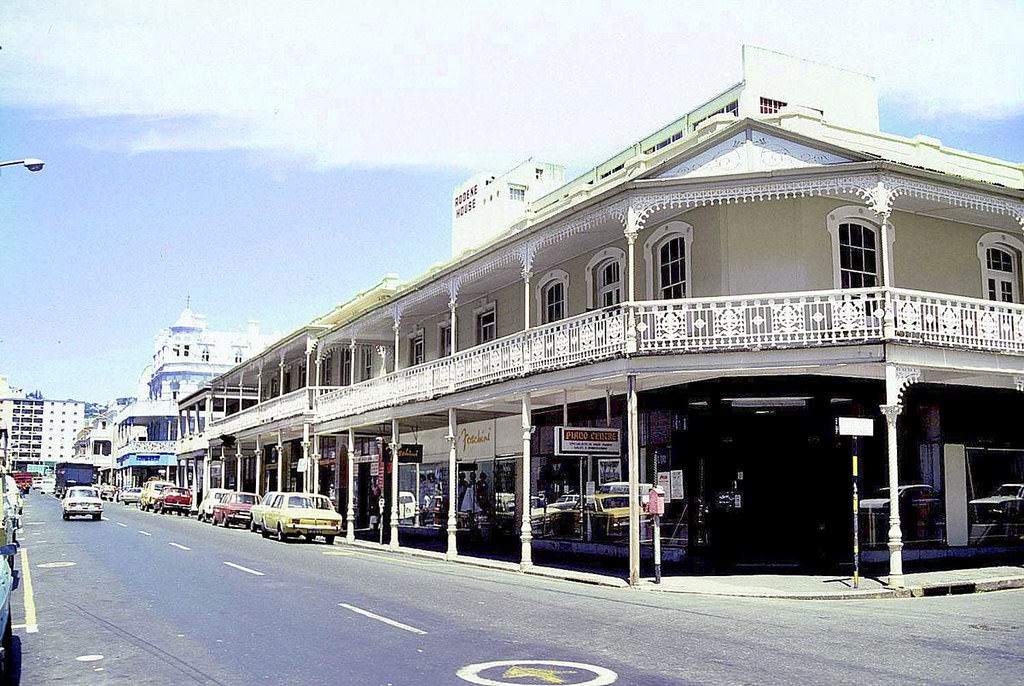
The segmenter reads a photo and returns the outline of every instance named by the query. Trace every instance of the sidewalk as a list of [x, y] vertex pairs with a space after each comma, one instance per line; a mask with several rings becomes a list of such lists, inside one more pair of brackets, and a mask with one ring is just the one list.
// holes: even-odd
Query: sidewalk
[[[1024, 588], [1024, 566], [1001, 566], [905, 574], [903, 589], [888, 588], [885, 577], [860, 578], [859, 588], [854, 588], [850, 576], [766, 575], [676, 576], [662, 577], [662, 584], [655, 584], [653, 578], [643, 577], [638, 589], [652, 592], [732, 597], [819, 600], [900, 598], [973, 593]], [[574, 570], [534, 565], [524, 572], [529, 575], [616, 588], [629, 588], [623, 577]], [[518, 563], [461, 555], [451, 563], [523, 574]], [[446, 556], [442, 553], [405, 547], [395, 553], [444, 561]], [[356, 541], [350, 544], [343, 542], [339, 544], [385, 552], [393, 552], [388, 546], [366, 541]]]

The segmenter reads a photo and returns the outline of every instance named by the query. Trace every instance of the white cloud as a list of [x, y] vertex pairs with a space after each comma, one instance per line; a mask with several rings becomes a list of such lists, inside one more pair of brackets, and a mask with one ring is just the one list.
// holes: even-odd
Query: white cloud
[[740, 79], [740, 45], [747, 42], [877, 76], [882, 97], [920, 115], [955, 114], [978, 118], [1003, 118], [1024, 113], [1023, 50], [1017, 35], [1024, 24], [1024, 4], [1007, 2], [867, 2], [826, 5], [820, 2], [699, 3], [678, 1], [661, 3], [497, 2], [422, 3], [254, 2], [21, 2], [8, 9], [3, 42], [0, 102], [66, 117], [129, 116], [115, 145], [128, 151], [250, 149], [311, 160], [320, 165], [455, 165], [473, 168], [509, 166], [531, 153], [575, 166], [594, 164]]

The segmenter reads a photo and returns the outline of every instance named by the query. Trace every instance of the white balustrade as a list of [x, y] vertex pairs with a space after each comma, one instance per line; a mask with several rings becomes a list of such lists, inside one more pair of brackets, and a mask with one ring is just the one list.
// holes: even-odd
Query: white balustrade
[[[897, 289], [866, 288], [838, 290], [639, 302], [634, 304], [638, 355], [840, 346], [883, 342], [886, 312], [892, 309], [896, 341], [974, 350], [1024, 353], [1024, 306]], [[318, 395], [315, 401], [316, 419], [322, 421], [429, 399], [477, 386], [495, 383], [529, 374], [576, 366], [625, 354], [629, 304], [623, 304], [540, 326], [439, 359]]]
[[176, 454], [177, 442], [173, 441], [132, 440], [118, 448], [117, 453], [117, 457], [121, 457], [128, 454], [147, 453], [155, 453]]
[[209, 425], [209, 433], [233, 435], [257, 426], [284, 418], [310, 413], [310, 395], [313, 389], [309, 388], [302, 388], [280, 396], [270, 398], [258, 404], [238, 412], [213, 421]]
[[1020, 305], [900, 289], [892, 289], [897, 339], [904, 342], [972, 350], [1018, 353], [1024, 352], [1024, 306]]

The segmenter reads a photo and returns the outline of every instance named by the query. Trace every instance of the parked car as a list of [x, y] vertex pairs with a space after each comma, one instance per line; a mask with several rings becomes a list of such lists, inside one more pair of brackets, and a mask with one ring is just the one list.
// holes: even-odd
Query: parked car
[[97, 521], [101, 519], [103, 503], [96, 488], [92, 487], [83, 487], [73, 486], [66, 490], [62, 503], [63, 520], [68, 520], [73, 516], [88, 516]]
[[416, 514], [417, 506], [415, 495], [411, 492], [405, 491], [399, 491], [398, 504], [398, 517], [400, 521], [405, 520], [410, 520], [414, 518]]
[[221, 525], [227, 528], [233, 524], [239, 524], [248, 529], [251, 521], [251, 508], [258, 502], [258, 497], [255, 493], [243, 492], [230, 492], [223, 495], [220, 501], [213, 504], [212, 513], [212, 522], [213, 526]]
[[117, 490], [112, 484], [105, 484], [107, 483], [99, 485], [98, 487], [101, 499], [110, 501], [114, 501]]
[[175, 486], [171, 482], [156, 480], [152, 480], [145, 483], [142, 489], [139, 502], [139, 506], [141, 510], [155, 511], [158, 503], [162, 498], [164, 490]]
[[212, 522], [213, 506], [220, 501], [224, 495], [231, 492], [230, 489], [212, 488], [207, 490], [202, 501], [199, 506], [197, 517], [199, 521], [205, 521]]
[[174, 512], [180, 515], [189, 513], [192, 503], [192, 493], [190, 489], [175, 486], [166, 488], [162, 491], [160, 499], [156, 502], [156, 511], [160, 513], [169, 512]]
[[138, 505], [140, 501], [142, 488], [138, 487], [128, 487], [130, 488], [121, 489], [116, 495], [118, 500], [125, 505], [132, 504]]
[[251, 519], [249, 527], [252, 532], [260, 532], [262, 525], [263, 515], [277, 495], [283, 493], [279, 491], [269, 491], [255, 504], [251, 507], [250, 512]]
[[[595, 537], [608, 537], [612, 538], [628, 536], [629, 528], [629, 499], [626, 493], [600, 493], [595, 495], [592, 516], [592, 524]], [[641, 534], [650, 527], [651, 517], [641, 511], [640, 518]]]
[[[598, 494], [628, 494], [629, 490], [629, 485], [627, 481], [616, 481], [614, 482], [607, 482], [601, 485], [598, 489]], [[646, 498], [653, 485], [649, 483], [638, 483], [638, 493], [642, 498]]]
[[[926, 484], [908, 484], [898, 486], [898, 497], [901, 507], [906, 507], [910, 505], [926, 505], [939, 502], [939, 497], [933, 486]], [[860, 509], [869, 511], [876, 510], [889, 510], [889, 487], [884, 487], [876, 490], [874, 497], [860, 500]]]
[[14, 683], [13, 675], [15, 670], [15, 665], [13, 643], [13, 619], [11, 609], [11, 597], [14, 585], [13, 570], [16, 547], [11, 544], [4, 544], [0, 549], [0, 555], [7, 559], [8, 564], [0, 564], [0, 624], [3, 628], [0, 643], [0, 671], [2, 675], [0, 679], [3, 683]]
[[993, 522], [1018, 521], [1024, 518], [1024, 484], [1018, 483], [1007, 483], [999, 486], [991, 496], [970, 500], [969, 504], [974, 511], [975, 521], [980, 523]]
[[55, 478], [51, 477], [43, 477], [39, 482], [39, 487], [40, 493], [45, 494], [53, 494], [55, 488], [56, 482]]
[[263, 512], [260, 531], [264, 538], [274, 534], [280, 542], [293, 535], [302, 535], [310, 542], [317, 536], [323, 536], [327, 544], [331, 545], [342, 530], [342, 518], [333, 508], [327, 497], [308, 493], [278, 493]]

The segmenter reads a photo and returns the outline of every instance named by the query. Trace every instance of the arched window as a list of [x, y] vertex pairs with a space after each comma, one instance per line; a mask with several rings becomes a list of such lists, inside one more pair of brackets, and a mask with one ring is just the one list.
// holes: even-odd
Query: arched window
[[608, 247], [595, 254], [587, 264], [585, 274], [587, 289], [587, 309], [606, 307], [620, 303], [624, 297], [625, 252], [621, 248]]
[[981, 266], [983, 298], [994, 301], [1013, 303], [1021, 303], [1021, 257], [1024, 252], [1024, 242], [1013, 236], [999, 232], [992, 232], [983, 236], [978, 242], [978, 254]]
[[538, 282], [537, 293], [539, 316], [542, 324], [558, 321], [564, 318], [567, 313], [568, 291], [568, 273], [563, 270], [552, 270], [544, 275]]
[[685, 298], [692, 294], [691, 264], [692, 226], [684, 222], [670, 222], [655, 230], [644, 243], [647, 268], [647, 295], [649, 299], [668, 299]]
[[[838, 288], [871, 288], [881, 285], [882, 261], [882, 249], [880, 227], [873, 219], [873, 215], [866, 207], [856, 206], [844, 206], [832, 211], [827, 217], [827, 228], [832, 242], [833, 262], [833, 287]], [[889, 248], [886, 252], [891, 264], [891, 250], [893, 239], [893, 232], [890, 227], [889, 236]]]

